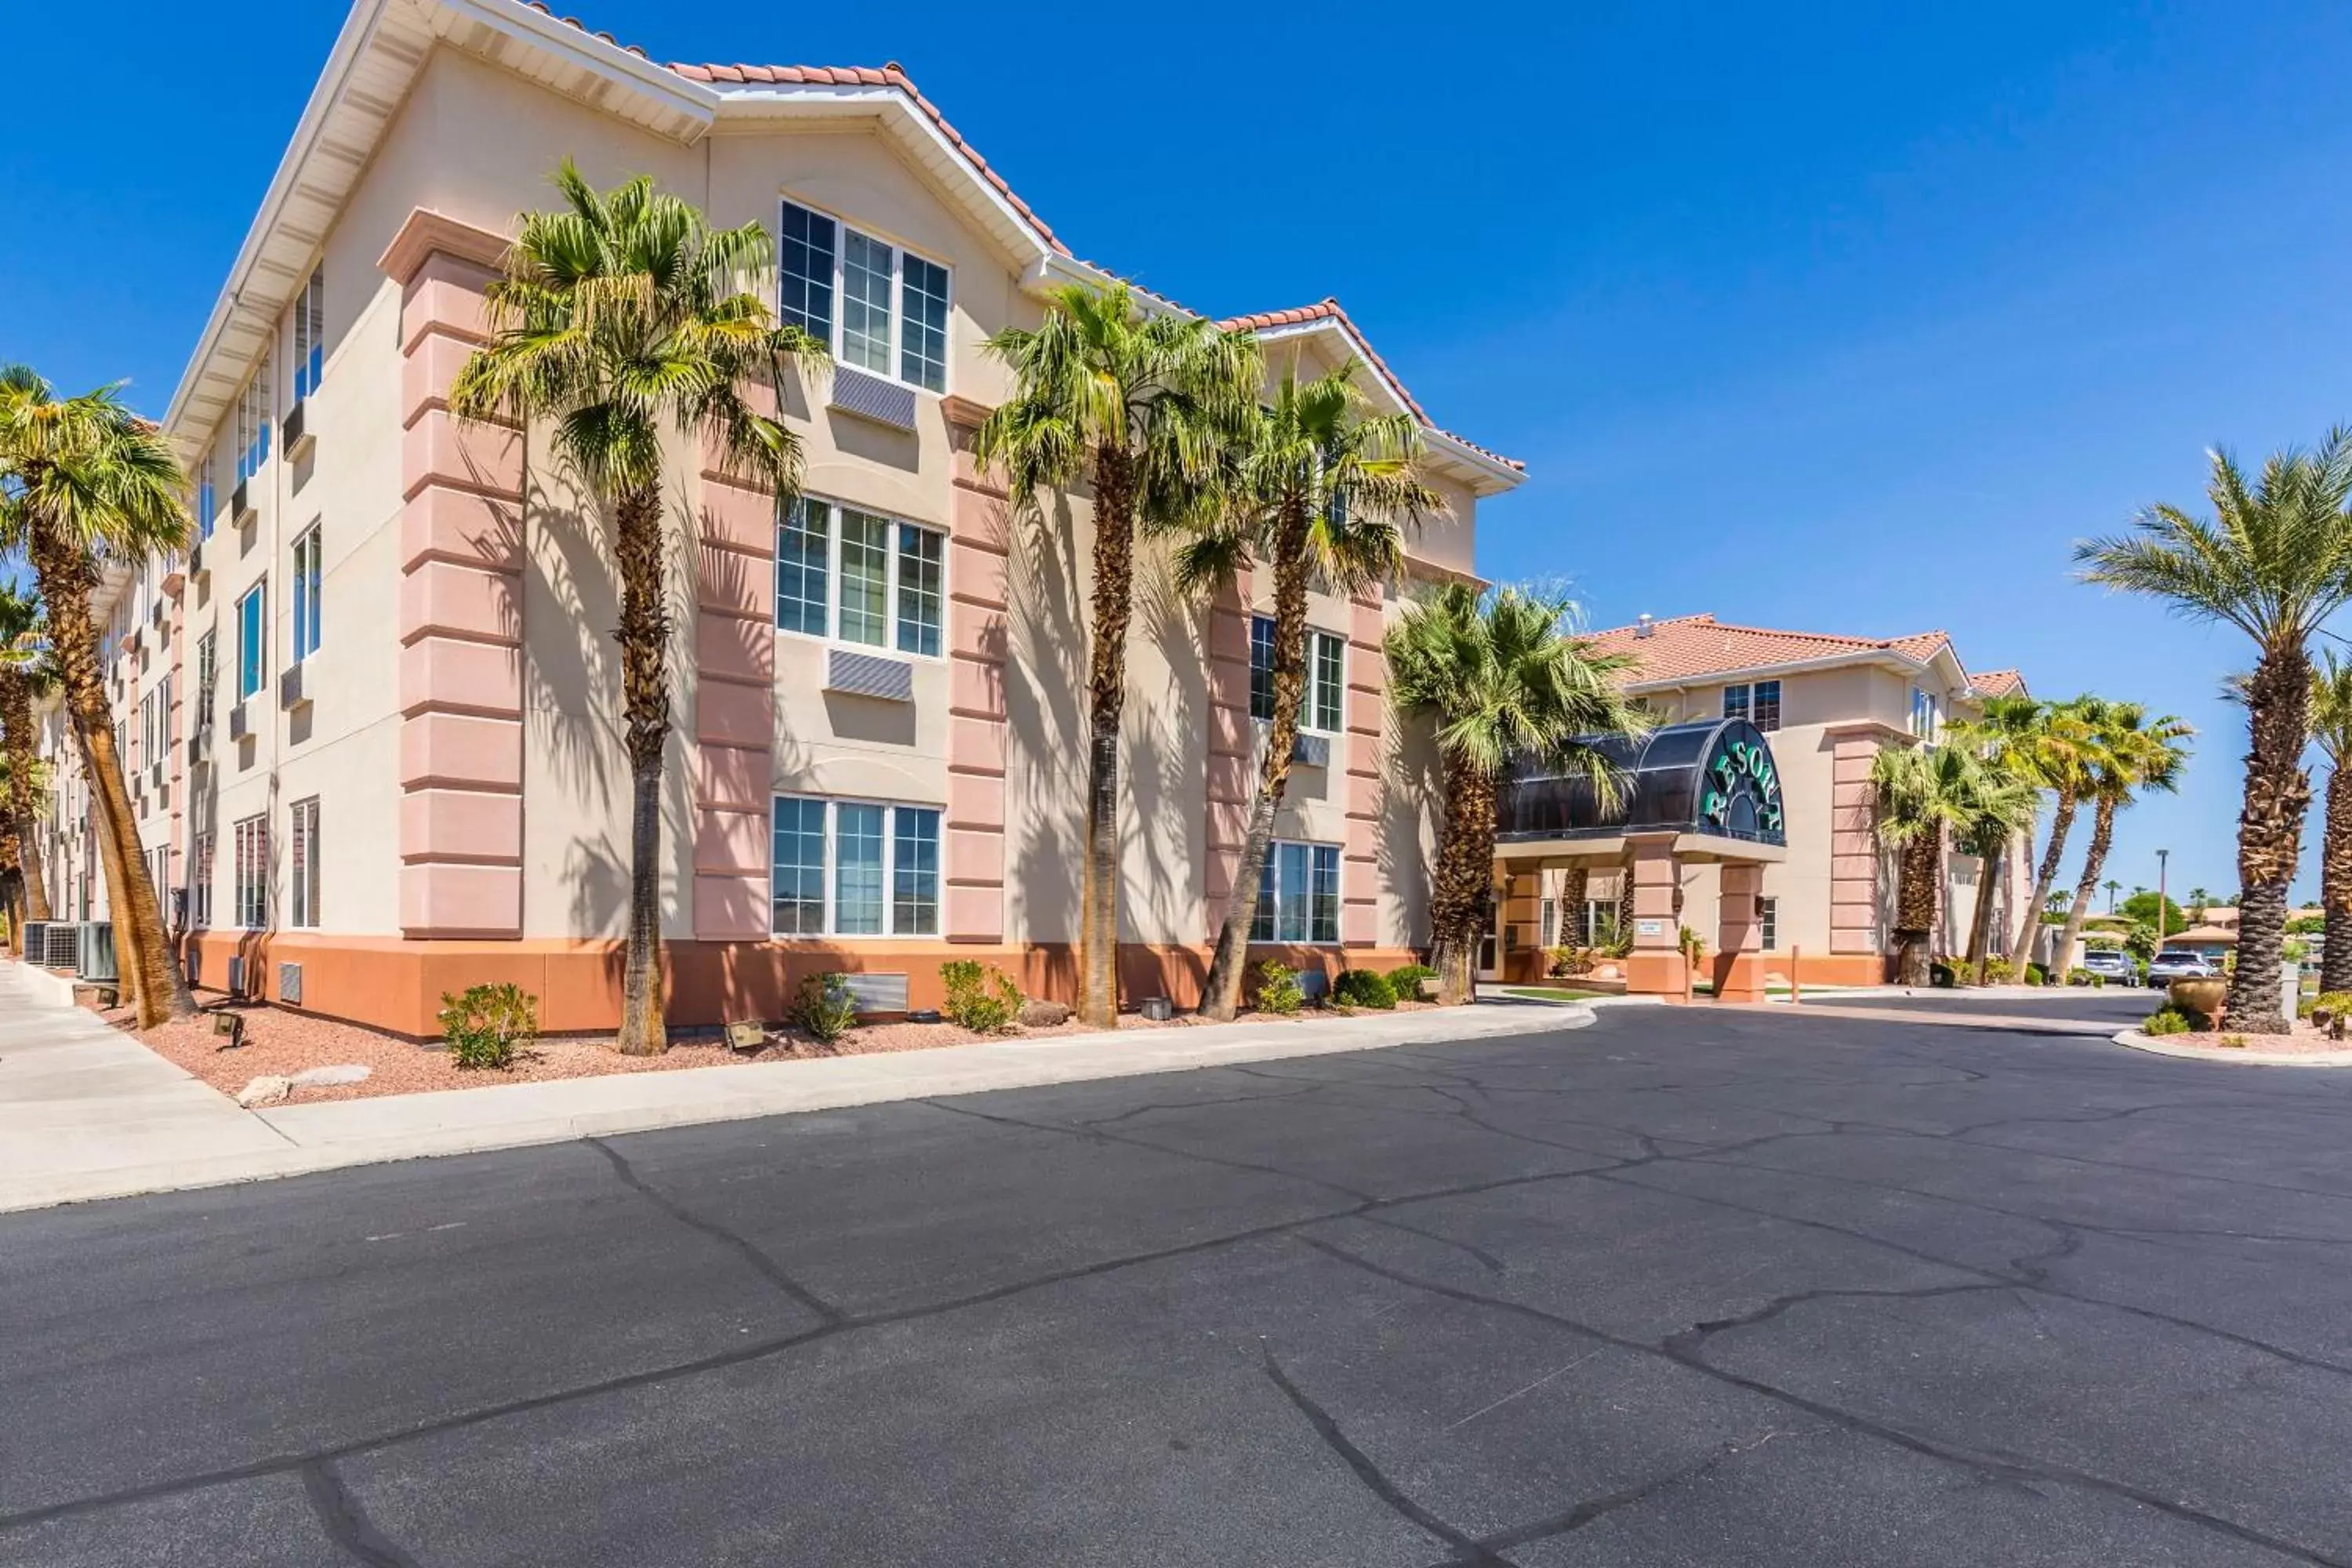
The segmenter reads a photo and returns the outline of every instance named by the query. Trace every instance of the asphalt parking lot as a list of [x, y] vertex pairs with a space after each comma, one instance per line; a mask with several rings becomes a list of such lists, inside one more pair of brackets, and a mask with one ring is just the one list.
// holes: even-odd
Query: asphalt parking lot
[[2092, 1038], [1702, 1007], [1607, 1012], [1590, 1028], [669, 1131], [0, 1217], [0, 1564], [859, 1564], [1284, 1565], [2245, 1564], [2352, 1563], [2351, 1103], [2340, 1075], [2151, 1058]]

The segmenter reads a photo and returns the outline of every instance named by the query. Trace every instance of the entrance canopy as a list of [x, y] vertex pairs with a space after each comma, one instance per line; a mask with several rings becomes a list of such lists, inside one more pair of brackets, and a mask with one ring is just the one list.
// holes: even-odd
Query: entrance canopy
[[1614, 788], [1604, 792], [1588, 776], [1535, 762], [1517, 766], [1504, 781], [1497, 799], [1497, 853], [1517, 859], [1535, 850], [1570, 859], [1616, 852], [1630, 836], [1672, 835], [1677, 853], [1689, 859], [1776, 860], [1785, 857], [1786, 834], [1779, 774], [1766, 737], [1745, 719], [1712, 719], [1660, 728], [1641, 738], [1601, 735], [1581, 742], [1612, 764]]

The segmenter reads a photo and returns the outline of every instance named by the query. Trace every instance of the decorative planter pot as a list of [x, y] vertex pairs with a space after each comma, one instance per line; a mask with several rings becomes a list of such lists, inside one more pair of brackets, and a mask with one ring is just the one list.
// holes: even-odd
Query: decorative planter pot
[[2228, 992], [2228, 980], [2219, 977], [2190, 977], [2172, 980], [2168, 985], [2168, 999], [2174, 1006], [2202, 1016], [2210, 1022], [2218, 1021]]

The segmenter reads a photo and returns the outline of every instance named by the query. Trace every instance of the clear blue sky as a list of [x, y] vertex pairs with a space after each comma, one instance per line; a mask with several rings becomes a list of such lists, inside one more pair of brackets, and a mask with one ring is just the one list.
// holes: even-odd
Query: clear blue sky
[[[1887, 636], [1944, 626], [1975, 668], [2021, 665], [2042, 695], [2094, 689], [2189, 717], [2203, 734], [2183, 795], [2126, 814], [2111, 875], [2153, 886], [2157, 846], [2173, 848], [2174, 885], [2231, 891], [2241, 733], [2213, 692], [2246, 655], [2231, 639], [2070, 582], [2067, 546], [2158, 498], [2200, 504], [2204, 447], [2220, 440], [2252, 458], [2352, 417], [2343, 351], [2352, 340], [2352, 209], [2343, 200], [2352, 14], [2326, 0], [2176, 4], [1359, 5], [1316, 10], [1204, 0], [1171, 11], [898, 4], [838, 9], [576, 0], [584, 19], [664, 58], [873, 65], [894, 58], [1078, 252], [1220, 315], [1339, 295], [1440, 422], [1528, 462], [1530, 481], [1481, 513], [1481, 565], [1490, 576], [1568, 575], [1599, 623], [1700, 611], [1762, 624]], [[1, 151], [0, 349], [70, 386], [128, 375], [140, 404], [160, 413], [341, 19], [334, 0], [247, 0], [232, 26], [193, 6], [16, 6], [0, 29], [17, 72], [13, 136]]]

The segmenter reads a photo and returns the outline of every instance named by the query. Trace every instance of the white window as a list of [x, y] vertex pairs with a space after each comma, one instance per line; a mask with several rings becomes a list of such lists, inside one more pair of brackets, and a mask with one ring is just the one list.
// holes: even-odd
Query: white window
[[161, 759], [163, 742], [158, 712], [162, 691], [159, 687], [150, 689], [141, 700], [141, 744], [137, 766], [145, 767]]
[[190, 923], [196, 928], [209, 928], [212, 917], [212, 885], [214, 870], [214, 834], [205, 830], [195, 837], [191, 872]]
[[289, 812], [289, 925], [298, 928], [316, 928], [320, 923], [320, 875], [319, 856], [320, 801], [316, 795], [294, 804]]
[[1726, 686], [1722, 712], [1726, 719], [1741, 719], [1751, 722], [1759, 731], [1772, 731], [1780, 728], [1780, 683], [1778, 679]]
[[1760, 928], [1760, 945], [1764, 952], [1779, 952], [1779, 942], [1777, 897], [1759, 897], [1757, 901], [1759, 924]]
[[1911, 693], [1910, 731], [1918, 739], [1933, 743], [1939, 731], [1940, 706], [1937, 698], [1927, 690], [1915, 687]]
[[240, 702], [260, 691], [265, 682], [267, 667], [266, 653], [267, 629], [265, 584], [256, 584], [237, 602], [236, 631], [237, 635], [237, 699]]
[[292, 393], [293, 403], [299, 405], [317, 389], [322, 369], [323, 351], [323, 269], [314, 269], [293, 308], [294, 362]]
[[[1329, 631], [1308, 630], [1300, 716], [1301, 727], [1310, 731], [1338, 735], [1342, 726], [1344, 711], [1345, 638]], [[1255, 615], [1251, 621], [1250, 649], [1250, 710], [1253, 718], [1270, 721], [1275, 712], [1274, 671], [1276, 635], [1274, 618]]]
[[259, 930], [268, 923], [267, 817], [257, 815], [238, 820], [233, 826], [234, 868], [236, 924], [245, 930]]
[[213, 471], [213, 455], [208, 451], [199, 461], [195, 519], [199, 540], [209, 539], [214, 531], [216, 501]]
[[782, 203], [779, 231], [780, 317], [823, 342], [841, 363], [934, 392], [945, 391], [951, 289], [950, 269], [807, 207]]
[[1593, 944], [1615, 941], [1619, 934], [1615, 929], [1619, 907], [1615, 900], [1586, 900], [1583, 905], [1584, 927], [1579, 937], [1582, 942]]
[[292, 549], [291, 581], [293, 616], [291, 661], [298, 664], [318, 649], [320, 639], [320, 593], [322, 568], [321, 530], [316, 523], [297, 539]]
[[268, 456], [272, 421], [270, 410], [272, 368], [268, 356], [265, 354], [251, 381], [247, 383], [237, 403], [235, 419], [235, 436], [237, 453], [236, 478], [240, 485], [257, 472]]
[[1540, 904], [1538, 945], [1548, 946], [1565, 942], [1565, 935], [1557, 929], [1557, 904], [1555, 899], [1544, 898]]
[[1339, 940], [1339, 846], [1278, 840], [1269, 845], [1250, 940], [1262, 942], [1336, 943]]
[[821, 500], [802, 497], [778, 524], [776, 552], [776, 625], [780, 629], [936, 658], [943, 649], [945, 536], [940, 531]]
[[778, 795], [772, 805], [772, 931], [775, 935], [933, 936], [940, 934], [941, 814], [940, 808]]
[[170, 901], [170, 873], [171, 849], [167, 845], [156, 847], [147, 851], [148, 867], [152, 888], [155, 892], [162, 915], [168, 926], [172, 921]]
[[214, 697], [216, 689], [216, 640], [215, 632], [207, 631], [199, 637], [196, 653], [196, 663], [198, 688], [195, 726], [201, 728], [209, 725]]

